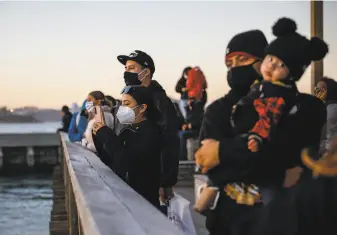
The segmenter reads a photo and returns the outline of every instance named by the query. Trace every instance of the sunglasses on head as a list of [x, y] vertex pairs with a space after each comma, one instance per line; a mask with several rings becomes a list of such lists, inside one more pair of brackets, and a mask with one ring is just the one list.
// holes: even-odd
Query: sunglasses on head
[[132, 91], [134, 91], [138, 88], [143, 87], [140, 85], [135, 85], [131, 86], [129, 85], [127, 86], [126, 86], [122, 89], [121, 94], [127, 94], [131, 92]]

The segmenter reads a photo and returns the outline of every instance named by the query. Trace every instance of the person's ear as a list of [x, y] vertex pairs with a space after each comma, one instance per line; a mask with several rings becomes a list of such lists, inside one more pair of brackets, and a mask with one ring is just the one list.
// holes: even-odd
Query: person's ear
[[148, 106], [146, 105], [148, 104], [144, 104], [141, 106], [143, 111], [141, 112], [144, 113], [145, 112]]
[[144, 69], [146, 70], [145, 75], [146, 78], [147, 76], [150, 77], [151, 72], [149, 68]]
[[143, 104], [142, 107], [144, 111], [144, 113], [147, 108], [147, 104]]

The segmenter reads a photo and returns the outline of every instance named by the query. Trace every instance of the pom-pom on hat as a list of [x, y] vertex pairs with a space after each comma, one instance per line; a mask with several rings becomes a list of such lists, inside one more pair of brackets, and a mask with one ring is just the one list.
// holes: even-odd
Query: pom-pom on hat
[[296, 32], [297, 28], [296, 23], [292, 20], [288, 18], [280, 18], [275, 24], [272, 29], [274, 34], [277, 38], [272, 42], [269, 45], [266, 49], [266, 54], [272, 55], [277, 57], [283, 61], [288, 68], [290, 72], [290, 78], [296, 81], [298, 81], [312, 61], [318, 61], [324, 58], [328, 51], [328, 45], [324, 41], [317, 37], [314, 37], [309, 40], [305, 37], [301, 35]]

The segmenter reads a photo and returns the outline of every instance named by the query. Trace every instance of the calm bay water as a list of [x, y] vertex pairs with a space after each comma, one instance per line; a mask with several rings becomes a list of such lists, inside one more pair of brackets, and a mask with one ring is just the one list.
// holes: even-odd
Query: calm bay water
[[11, 133], [54, 133], [57, 129], [57, 128], [61, 127], [61, 122], [45, 122], [43, 123], [0, 123], [0, 134]]
[[0, 235], [49, 235], [49, 227], [50, 213], [52, 205], [52, 200], [51, 177], [43, 176], [25, 176], [27, 177], [13, 178], [0, 178]]
[[[29, 176], [11, 177], [0, 177], [0, 235], [49, 235], [49, 227], [50, 213], [52, 205], [52, 187], [51, 175], [48, 176], [34, 175]], [[5, 123], [0, 123], [0, 134], [9, 133], [53, 133], [61, 126], [61, 122], [52, 122], [48, 123], [13, 123], [9, 124]]]

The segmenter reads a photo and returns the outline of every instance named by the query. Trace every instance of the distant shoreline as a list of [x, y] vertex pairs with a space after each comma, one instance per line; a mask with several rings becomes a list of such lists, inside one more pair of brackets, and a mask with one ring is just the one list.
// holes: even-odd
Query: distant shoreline
[[21, 116], [11, 115], [9, 116], [0, 116], [0, 123], [40, 123], [41, 121], [36, 120], [34, 117], [30, 116]]

